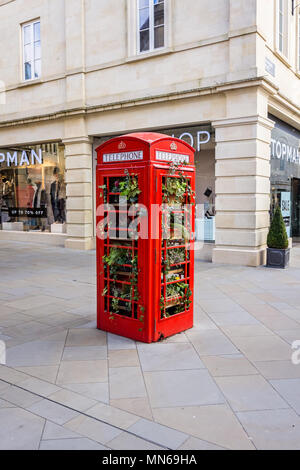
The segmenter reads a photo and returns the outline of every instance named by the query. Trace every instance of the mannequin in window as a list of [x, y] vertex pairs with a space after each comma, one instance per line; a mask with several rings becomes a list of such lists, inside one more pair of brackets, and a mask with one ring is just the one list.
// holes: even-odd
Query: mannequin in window
[[59, 191], [58, 198], [59, 214], [61, 224], [66, 222], [65, 199], [66, 201], [66, 186], [63, 177], [60, 177], [59, 180]]
[[55, 180], [52, 183], [50, 189], [51, 202], [53, 213], [54, 219], [54, 223], [58, 223], [62, 224], [66, 222], [65, 205], [66, 193], [66, 189], [65, 184], [63, 178], [60, 174], [58, 168], [56, 167], [53, 172]]
[[205, 203], [205, 218], [208, 219], [212, 219], [214, 216], [215, 218], [215, 210], [213, 202], [211, 202], [211, 198], [213, 198], [213, 192], [212, 188], [208, 187], [204, 193], [204, 196], [206, 196], [209, 202]]
[[59, 197], [60, 186], [59, 177], [59, 169], [55, 166], [53, 174], [55, 179], [54, 180], [51, 185], [50, 190], [51, 203], [53, 214], [54, 219], [54, 223], [59, 223], [60, 221]]
[[3, 197], [3, 180], [1, 174], [0, 177], [0, 223], [2, 223], [2, 213]]
[[[33, 202], [33, 204], [32, 205], [34, 209], [46, 209], [46, 192], [42, 187], [42, 183], [39, 181], [33, 184], [34, 189]], [[34, 219], [36, 223], [32, 224], [37, 226], [33, 229], [35, 230], [39, 230], [41, 228], [42, 231], [45, 231], [45, 226], [44, 219], [39, 217], [40, 218]]]
[[[2, 198], [3, 204], [5, 204], [7, 208], [8, 209], [9, 209], [14, 206], [13, 205], [14, 193], [13, 185], [13, 181], [10, 181], [8, 178], [4, 177], [2, 179]], [[8, 222], [13, 221], [15, 220], [13, 219], [9, 219]]]

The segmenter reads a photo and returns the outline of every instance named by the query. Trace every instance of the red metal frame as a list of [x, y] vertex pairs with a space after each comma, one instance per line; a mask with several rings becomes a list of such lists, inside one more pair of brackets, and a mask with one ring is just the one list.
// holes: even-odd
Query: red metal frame
[[[194, 250], [194, 242], [192, 237], [189, 241], [163, 240], [162, 219], [167, 216], [164, 210], [157, 214], [156, 207], [166, 203], [163, 199], [163, 184], [167, 178], [183, 176], [190, 186], [191, 191], [195, 191], [194, 149], [182, 140], [155, 133], [137, 133], [115, 138], [97, 148], [98, 163], [97, 168], [97, 193], [96, 197], [97, 207], [107, 202], [114, 207], [116, 215], [116, 227], [110, 226], [104, 229], [109, 232], [106, 241], [97, 236], [97, 325], [99, 329], [140, 341], [151, 343], [193, 327]], [[122, 232], [119, 226], [120, 217], [125, 217], [126, 211], [115, 202], [120, 193], [111, 191], [114, 180], [125, 178], [125, 170], [137, 177], [141, 192], [137, 201], [148, 209], [148, 239], [128, 240], [120, 240], [110, 237], [112, 229], [116, 228], [118, 233]], [[174, 284], [176, 289], [180, 283], [188, 284], [191, 291], [190, 302], [186, 302], [188, 289], [182, 287], [183, 296], [169, 297], [170, 287]], [[194, 198], [185, 194], [183, 202], [192, 202], [188, 229], [191, 233], [195, 233], [195, 213]], [[164, 271], [165, 262], [171, 251], [176, 250], [183, 259], [168, 266], [168, 272]], [[118, 265], [118, 261], [110, 267], [103, 257], [112, 254], [122, 261], [124, 251], [129, 254], [125, 262]], [[100, 215], [97, 210], [97, 228], [102, 226], [104, 218], [109, 222], [112, 213], [107, 209]], [[170, 174], [170, 160], [180, 158], [180, 166], [176, 166], [175, 173]], [[155, 225], [158, 231], [158, 238], [150, 238]], [[178, 279], [172, 279], [174, 272], [178, 273]], [[134, 216], [127, 216], [127, 222], [133, 220]], [[132, 293], [128, 298], [130, 288]]]

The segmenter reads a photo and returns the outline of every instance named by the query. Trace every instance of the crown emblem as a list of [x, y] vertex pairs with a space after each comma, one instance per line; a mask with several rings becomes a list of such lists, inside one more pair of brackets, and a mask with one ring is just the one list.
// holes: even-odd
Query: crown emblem
[[121, 141], [118, 147], [119, 151], [120, 150], [126, 149], [126, 143], [122, 141]]
[[172, 142], [170, 146], [170, 149], [174, 151], [178, 150], [176, 149], [178, 148], [176, 143], [174, 142]]

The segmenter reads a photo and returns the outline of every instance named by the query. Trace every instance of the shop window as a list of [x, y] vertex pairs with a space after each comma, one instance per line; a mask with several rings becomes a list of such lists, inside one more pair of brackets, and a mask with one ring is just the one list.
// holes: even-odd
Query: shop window
[[40, 21], [35, 21], [22, 25], [23, 54], [23, 80], [27, 81], [37, 79], [41, 77], [41, 44], [40, 25]]
[[53, 232], [60, 232], [59, 228], [63, 228], [66, 221], [66, 194], [65, 175], [64, 146], [58, 143], [54, 145], [40, 145], [0, 149], [0, 218], [2, 229], [7, 230]]
[[140, 53], [152, 51], [161, 48], [165, 46], [165, 0], [137, 0], [138, 4], [138, 52]]
[[281, 207], [282, 212], [286, 227], [288, 236], [294, 238], [297, 242], [300, 237], [300, 145], [300, 135], [299, 131], [273, 116], [269, 114], [269, 118], [275, 123], [271, 137], [271, 216], [272, 218], [277, 206]]

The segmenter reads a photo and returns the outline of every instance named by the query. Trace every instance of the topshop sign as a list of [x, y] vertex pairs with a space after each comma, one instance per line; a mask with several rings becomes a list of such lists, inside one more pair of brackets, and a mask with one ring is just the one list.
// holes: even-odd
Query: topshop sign
[[[154, 130], [152, 131], [157, 133], [165, 134], [174, 138], [178, 138], [184, 141], [190, 145], [198, 152], [202, 150], [209, 149], [213, 148], [214, 144], [214, 135], [212, 129], [210, 125], [205, 125], [201, 126], [196, 126], [177, 128], [170, 128]], [[100, 145], [112, 138], [113, 136], [103, 137], [98, 139], [94, 139], [94, 150]], [[96, 152], [94, 152], [95, 158], [94, 160], [96, 165]], [[206, 144], [212, 144], [209, 146]]]
[[211, 134], [209, 131], [203, 130], [198, 130], [198, 131], [191, 133], [193, 132], [185, 132], [178, 134], [177, 132], [176, 136], [173, 132], [172, 137], [176, 137], [190, 144], [197, 152], [201, 152], [201, 146], [202, 146], [210, 142], [211, 138]]

